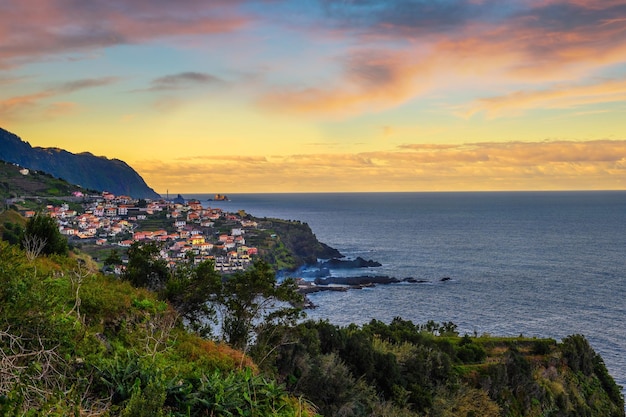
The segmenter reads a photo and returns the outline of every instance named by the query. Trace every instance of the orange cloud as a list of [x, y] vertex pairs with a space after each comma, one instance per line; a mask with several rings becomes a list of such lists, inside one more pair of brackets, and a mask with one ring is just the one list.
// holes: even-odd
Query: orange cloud
[[510, 114], [514, 114], [524, 110], [540, 108], [562, 109], [571, 108], [600, 103], [620, 102], [626, 100], [626, 81], [616, 80], [610, 80], [588, 85], [558, 85], [547, 89], [536, 91], [518, 91], [502, 96], [479, 99], [469, 104], [465, 114], [472, 115], [478, 112], [485, 112], [489, 118]]
[[84, 89], [100, 87], [111, 85], [119, 80], [117, 77], [101, 77], [103, 78], [80, 79], [62, 83], [45, 90], [30, 94], [0, 99], [0, 123], [25, 117], [31, 117], [37, 112], [43, 109], [46, 116], [56, 116], [67, 113], [76, 106], [67, 102], [59, 103], [46, 104], [46, 100], [53, 97], [72, 93]]
[[470, 190], [611, 189], [626, 189], [626, 141], [597, 140], [584, 142], [564, 141], [532, 143], [528, 142], [482, 143], [451, 145], [406, 144], [396, 150], [353, 154], [303, 154], [257, 158], [224, 157], [198, 158], [194, 157], [180, 161], [139, 161], [131, 163], [152, 186], [161, 191], [170, 190], [178, 192], [210, 192], [214, 191], [235, 192], [395, 191]]
[[296, 113], [345, 115], [363, 112], [369, 112], [393, 107], [412, 98], [416, 95], [429, 89], [430, 72], [434, 69], [432, 63], [427, 60], [422, 61], [413, 53], [409, 51], [361, 50], [354, 52], [344, 63], [344, 71], [343, 78], [329, 87], [313, 87], [301, 89], [286, 89], [268, 92], [259, 101], [260, 105]]
[[53, 93], [49, 91], [14, 97], [6, 99], [0, 101], [0, 122], [5, 123], [15, 118], [23, 112], [27, 112], [39, 105], [40, 101], [53, 95]]

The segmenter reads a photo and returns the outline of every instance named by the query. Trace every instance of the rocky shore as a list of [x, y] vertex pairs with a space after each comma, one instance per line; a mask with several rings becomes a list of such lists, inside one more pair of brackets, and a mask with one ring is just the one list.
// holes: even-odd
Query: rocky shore
[[[379, 285], [384, 285], [402, 283], [407, 283], [416, 284], [432, 282], [425, 279], [417, 279], [410, 277], [399, 279], [398, 278], [381, 275], [378, 276], [333, 277], [316, 278], [312, 281], [301, 279], [297, 279], [298, 292], [305, 296], [305, 299], [304, 308], [315, 308], [315, 306], [306, 296], [308, 294], [327, 291], [344, 292], [349, 290], [369, 288]], [[451, 277], [443, 277], [438, 280], [441, 282], [451, 281]]]

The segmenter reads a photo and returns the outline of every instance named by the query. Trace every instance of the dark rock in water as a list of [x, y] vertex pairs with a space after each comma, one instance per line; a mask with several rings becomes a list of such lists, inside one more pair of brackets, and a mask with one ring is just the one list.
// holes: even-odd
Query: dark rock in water
[[173, 203], [178, 204], [185, 204], [185, 201], [184, 196], [183, 198], [181, 194], [178, 194], [177, 197], [172, 200]]
[[396, 278], [387, 276], [359, 276], [357, 277], [339, 277], [317, 278], [315, 280], [315, 285], [325, 285], [334, 284], [356, 286], [369, 286], [373, 284], [386, 284], [397, 283], [402, 282]]
[[352, 260], [343, 260], [334, 258], [324, 262], [322, 262], [322, 267], [337, 269], [367, 268], [368, 267], [379, 267], [383, 265], [378, 262], [371, 260], [366, 260], [361, 257], [357, 257], [356, 259]]
[[429, 282], [428, 280], [424, 279], [418, 279], [411, 277], [407, 277], [402, 280], [402, 282], [413, 283], [425, 283]]
[[450, 281], [452, 279], [449, 277], [444, 277], [439, 280], [442, 282]]

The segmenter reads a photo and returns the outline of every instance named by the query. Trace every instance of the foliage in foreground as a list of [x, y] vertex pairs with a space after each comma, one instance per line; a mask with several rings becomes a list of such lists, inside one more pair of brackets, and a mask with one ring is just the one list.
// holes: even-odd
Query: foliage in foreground
[[[293, 288], [284, 286], [279, 294], [266, 263], [226, 279], [216, 279], [208, 265], [188, 266], [168, 273], [163, 280], [135, 281], [157, 285], [153, 289], [133, 287], [131, 279], [124, 281], [94, 273], [88, 261], [56, 254], [29, 259], [20, 248], [0, 241], [0, 415], [207, 416], [308, 416], [318, 412], [325, 416], [429, 416], [434, 417], [471, 416], [624, 416], [624, 398], [600, 358], [581, 335], [570, 336], [558, 344], [554, 340], [458, 336], [454, 323], [416, 325], [396, 317], [389, 325], [375, 320], [364, 326], [339, 327], [323, 321], [293, 324], [297, 307], [274, 305], [286, 314], [277, 316], [263, 307], [263, 299], [287, 300]], [[183, 327], [187, 314], [206, 301], [232, 318], [222, 335], [234, 345], [245, 346], [254, 361], [240, 350], [193, 335]]]
[[148, 290], [133, 288], [129, 283], [105, 277], [90, 270], [88, 264], [77, 259], [56, 255], [29, 260], [19, 248], [0, 241], [0, 416], [41, 415], [182, 416], [275, 416], [313, 415], [310, 404], [290, 396], [282, 385], [260, 374], [250, 359], [241, 352], [224, 345], [200, 338], [185, 331], [175, 310]]

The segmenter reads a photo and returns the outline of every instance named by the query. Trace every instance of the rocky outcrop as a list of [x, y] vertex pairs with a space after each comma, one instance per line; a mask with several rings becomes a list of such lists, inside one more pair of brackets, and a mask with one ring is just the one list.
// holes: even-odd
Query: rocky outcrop
[[321, 263], [321, 267], [324, 267], [334, 269], [347, 269], [360, 268], [379, 267], [383, 265], [376, 261], [370, 260], [366, 260], [362, 257], [358, 257], [353, 260], [346, 260], [334, 258]]
[[361, 286], [366, 285], [387, 284], [398, 283], [403, 282], [395, 277], [383, 276], [357, 276], [355, 277], [338, 277], [316, 278], [314, 282], [317, 285], [328, 285], [332, 284], [345, 285], [351, 286], [356, 285]]

